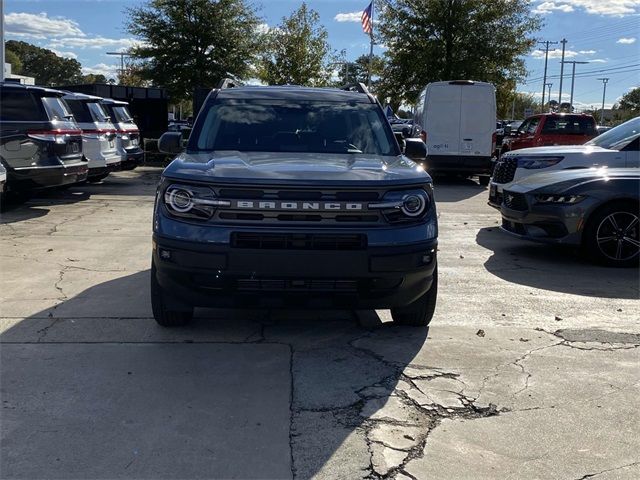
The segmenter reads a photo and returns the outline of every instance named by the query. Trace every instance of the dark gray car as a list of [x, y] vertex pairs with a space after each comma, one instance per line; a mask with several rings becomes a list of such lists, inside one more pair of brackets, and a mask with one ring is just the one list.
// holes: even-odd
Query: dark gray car
[[503, 230], [526, 239], [550, 243], [572, 245], [581, 247], [589, 259], [610, 266], [637, 266], [640, 258], [639, 218], [640, 202], [640, 168], [609, 169], [605, 168], [593, 169], [566, 170], [534, 175], [511, 185], [505, 190], [501, 209]]

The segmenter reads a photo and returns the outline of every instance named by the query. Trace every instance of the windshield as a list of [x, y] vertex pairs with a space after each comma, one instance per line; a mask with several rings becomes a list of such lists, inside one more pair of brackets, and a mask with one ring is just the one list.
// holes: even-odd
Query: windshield
[[558, 135], [596, 135], [596, 125], [593, 117], [587, 116], [567, 116], [558, 117], [552, 116], [547, 117], [544, 123], [542, 131], [543, 134]]
[[87, 102], [86, 104], [95, 122], [105, 122], [109, 121], [108, 115], [100, 103], [96, 102]]
[[114, 105], [111, 109], [115, 117], [113, 120], [118, 123], [133, 123], [133, 119], [127, 107], [123, 105]]
[[49, 116], [50, 120], [70, 120], [73, 116], [67, 108], [63, 101], [58, 97], [48, 97], [44, 96], [46, 97], [42, 97], [42, 101]]
[[586, 143], [586, 145], [592, 145], [614, 150], [620, 150], [640, 136], [640, 117], [636, 117], [602, 134]]
[[343, 104], [327, 102], [320, 102], [256, 101], [220, 100], [210, 108], [197, 136], [197, 150], [203, 151], [220, 150], [327, 153], [362, 153], [380, 155], [397, 155], [396, 143], [378, 106], [368, 103]]

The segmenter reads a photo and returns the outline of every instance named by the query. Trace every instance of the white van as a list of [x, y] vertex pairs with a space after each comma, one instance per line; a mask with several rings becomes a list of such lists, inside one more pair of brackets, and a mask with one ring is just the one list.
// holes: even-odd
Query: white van
[[491, 158], [495, 149], [496, 113], [495, 86], [488, 83], [464, 80], [429, 83], [420, 94], [414, 117], [415, 123], [422, 125], [422, 136], [427, 148], [426, 168], [431, 173], [447, 173], [467, 176], [478, 175], [481, 185], [488, 185], [492, 166]]
[[88, 160], [89, 171], [87, 180], [91, 182], [101, 180], [107, 177], [111, 171], [120, 170], [121, 156], [117, 149], [116, 140], [117, 131], [101, 103], [102, 98], [73, 92], [65, 92], [63, 99], [68, 105], [75, 119], [82, 131], [82, 149], [84, 157]]

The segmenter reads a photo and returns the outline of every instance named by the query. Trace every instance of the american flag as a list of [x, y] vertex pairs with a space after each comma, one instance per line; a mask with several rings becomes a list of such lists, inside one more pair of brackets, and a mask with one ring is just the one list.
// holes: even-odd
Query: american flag
[[371, 36], [373, 29], [373, 0], [369, 5], [363, 12], [361, 18], [363, 31]]

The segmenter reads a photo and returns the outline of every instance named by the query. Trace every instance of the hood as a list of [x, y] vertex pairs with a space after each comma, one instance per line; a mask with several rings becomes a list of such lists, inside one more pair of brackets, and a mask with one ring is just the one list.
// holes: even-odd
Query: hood
[[543, 155], [548, 155], [552, 156], [557, 155], [580, 154], [580, 155], [603, 154], [615, 154], [620, 153], [616, 150], [612, 150], [592, 145], [569, 145], [565, 146], [560, 145], [556, 146], [551, 146], [527, 148], [515, 150], [505, 153], [504, 156]]
[[422, 184], [432, 181], [423, 168], [403, 156], [385, 156], [362, 154], [335, 154], [218, 151], [213, 152], [179, 155], [164, 171], [164, 176], [179, 179], [216, 182], [221, 183], [228, 182], [232, 183], [245, 182], [263, 184], [338, 184], [360, 182], [380, 183], [387, 185], [396, 183], [401, 184]]
[[631, 178], [640, 181], [640, 168], [618, 168], [610, 169], [606, 167], [590, 168], [561, 170], [531, 175], [523, 179], [508, 186], [505, 190], [522, 193], [527, 193], [539, 189], [543, 189], [545, 193], [558, 193], [563, 192], [568, 188], [589, 182], [603, 180], [609, 178]]

